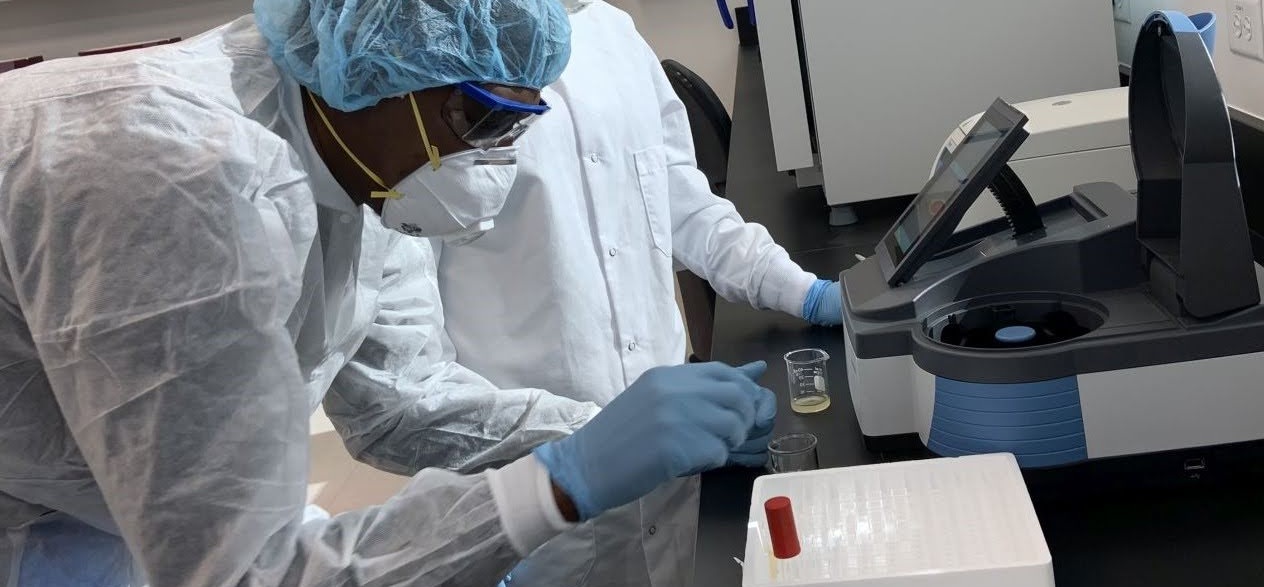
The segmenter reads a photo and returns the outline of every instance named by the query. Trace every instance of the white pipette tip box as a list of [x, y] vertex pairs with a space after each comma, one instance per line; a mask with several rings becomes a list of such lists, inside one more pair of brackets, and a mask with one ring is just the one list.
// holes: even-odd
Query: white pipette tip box
[[[893, 463], [763, 476], [754, 485], [743, 572], [743, 587], [1054, 587], [1051, 556], [1017, 463], [1009, 453]], [[763, 502], [778, 495], [790, 498], [802, 552], [797, 557], [782, 560], [773, 557]]]

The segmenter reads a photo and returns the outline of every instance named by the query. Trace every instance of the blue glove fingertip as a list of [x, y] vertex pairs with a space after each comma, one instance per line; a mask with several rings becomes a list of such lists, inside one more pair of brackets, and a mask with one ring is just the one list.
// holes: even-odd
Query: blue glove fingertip
[[682, 472], [678, 472], [677, 477], [688, 477], [719, 468], [730, 462], [734, 455], [721, 439], [714, 438], [700, 441], [694, 444], [693, 449], [696, 453], [697, 463], [693, 468]]
[[767, 369], [767, 363], [762, 360], [751, 362], [736, 368], [753, 381], [756, 381], [763, 376]]
[[731, 455], [729, 465], [751, 468], [756, 468], [763, 467], [767, 461], [767, 454], [765, 452], [758, 454], [745, 454], [735, 453]]
[[770, 426], [775, 420], [777, 412], [777, 407], [775, 395], [770, 391], [766, 389], [762, 389], [756, 400], [756, 418], [755, 423], [757, 427]]

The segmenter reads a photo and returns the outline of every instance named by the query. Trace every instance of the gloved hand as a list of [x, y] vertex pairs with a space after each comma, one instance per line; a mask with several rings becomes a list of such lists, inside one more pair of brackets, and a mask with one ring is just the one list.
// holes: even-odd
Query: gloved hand
[[[757, 468], [765, 465], [767, 461], [767, 451], [768, 445], [771, 440], [776, 417], [776, 401], [760, 404], [760, 408], [765, 410], [756, 414], [755, 426], [751, 431], [747, 441], [732, 451], [727, 465]], [[749, 365], [741, 369], [746, 369]], [[756, 381], [759, 376], [755, 376]]]
[[802, 318], [813, 324], [824, 326], [834, 326], [841, 325], [843, 321], [842, 312], [841, 285], [836, 281], [818, 280], [810, 288], [804, 302], [802, 310]]
[[668, 481], [726, 465], [733, 451], [750, 441], [755, 443], [760, 421], [769, 419], [776, 409], [774, 395], [754, 382], [767, 369], [763, 361], [736, 368], [716, 362], [650, 369], [573, 435], [538, 447], [533, 453], [549, 472], [554, 482], [569, 495], [583, 521], [607, 510], [634, 501]]
[[727, 465], [754, 468], [762, 467], [767, 463], [768, 451], [768, 445], [771, 441], [773, 429], [773, 420], [775, 420], [775, 406], [770, 413], [774, 415], [765, 426], [759, 426], [751, 431], [751, 438], [731, 452]]

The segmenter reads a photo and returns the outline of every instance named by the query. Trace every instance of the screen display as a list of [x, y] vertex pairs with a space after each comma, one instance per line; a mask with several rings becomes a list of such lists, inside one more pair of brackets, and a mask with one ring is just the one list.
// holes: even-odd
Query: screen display
[[891, 232], [892, 240], [891, 244], [892, 261], [898, 265], [939, 216], [948, 206], [969, 178], [973, 176], [1008, 129], [999, 129], [985, 118], [980, 120], [954, 152], [953, 156], [941, 159], [941, 169], [919, 195]]

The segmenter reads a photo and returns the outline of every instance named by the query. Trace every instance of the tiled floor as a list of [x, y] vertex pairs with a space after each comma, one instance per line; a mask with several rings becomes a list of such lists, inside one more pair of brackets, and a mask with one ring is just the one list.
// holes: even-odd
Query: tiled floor
[[334, 514], [383, 503], [401, 489], [409, 478], [383, 472], [353, 460], [345, 449], [340, 438], [329, 423], [322, 411], [318, 411], [311, 424], [311, 466], [309, 476], [308, 501]]

